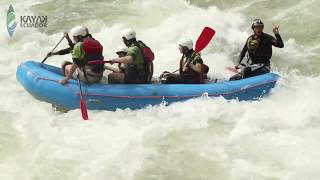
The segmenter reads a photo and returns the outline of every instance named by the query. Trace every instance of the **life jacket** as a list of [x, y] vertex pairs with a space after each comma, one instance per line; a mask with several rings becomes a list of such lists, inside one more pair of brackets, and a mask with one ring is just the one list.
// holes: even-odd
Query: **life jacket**
[[83, 42], [83, 51], [84, 49], [86, 62], [85, 68], [90, 68], [93, 72], [97, 73], [101, 73], [104, 71], [104, 67], [103, 63], [99, 64], [89, 64], [90, 61], [103, 61], [104, 59], [102, 52], [103, 52], [103, 46], [96, 40], [92, 38], [85, 38]]
[[[187, 71], [182, 73], [182, 78], [190, 78], [195, 80], [200, 83], [203, 83], [206, 78], [207, 80], [207, 74], [209, 71], [209, 67], [203, 63], [201, 66], [201, 71], [200, 73], [195, 71], [191, 68], [189, 67]], [[193, 64], [196, 59], [200, 58], [200, 54], [193, 51], [191, 54], [192, 55], [185, 56], [184, 54], [181, 59], [186, 58], [186, 61], [184, 62], [188, 63], [190, 60], [190, 65], [192, 62]], [[180, 69], [182, 70], [182, 66]]]
[[201, 75], [200, 80], [202, 84], [206, 79], [208, 79], [208, 76], [207, 75], [209, 71], [209, 67], [205, 64], [202, 64], [201, 69]]
[[[151, 80], [153, 73], [153, 66], [154, 54], [150, 48], [141, 41], [137, 41], [134, 45], [140, 49], [142, 56], [142, 61], [144, 62], [140, 62], [134, 65], [130, 65], [128, 66], [132, 73], [141, 77], [146, 78], [147, 83], [151, 82]], [[139, 60], [141, 61], [140, 58]]]
[[137, 45], [140, 49], [141, 50], [144, 57], [147, 62], [152, 62], [154, 59], [154, 54], [150, 48], [144, 43], [141, 41], [137, 41]]
[[259, 48], [261, 40], [259, 40], [261, 39], [255, 36], [252, 36], [248, 38], [247, 43], [247, 47], [248, 51], [253, 52], [253, 53]]
[[259, 37], [258, 37], [255, 35], [250, 36], [247, 41], [247, 43], [246, 45], [248, 50], [247, 59], [247, 63], [250, 64], [257, 64], [262, 63], [266, 65], [270, 65], [270, 61], [271, 55], [268, 59], [268, 56], [264, 55], [267, 53], [264, 52], [271, 52], [269, 53], [266, 54], [270, 54], [272, 53], [271, 47], [266, 46], [269, 42], [268, 43], [268, 39], [264, 38], [267, 37], [263, 34]]

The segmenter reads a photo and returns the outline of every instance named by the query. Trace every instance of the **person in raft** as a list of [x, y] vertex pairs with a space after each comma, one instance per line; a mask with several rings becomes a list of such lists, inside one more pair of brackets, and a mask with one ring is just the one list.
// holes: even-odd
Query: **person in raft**
[[141, 41], [136, 39], [136, 32], [132, 29], [125, 29], [122, 33], [122, 39], [124, 43], [128, 48], [128, 51], [125, 57], [120, 57], [109, 60], [110, 64], [116, 63], [120, 63], [125, 65], [124, 71], [119, 73], [112, 73], [108, 75], [108, 82], [118, 84], [146, 84], [151, 83], [151, 79], [153, 72], [153, 68], [149, 68], [154, 65], [153, 64], [154, 55], [150, 48]]
[[[72, 41], [69, 36], [68, 32], [64, 32], [64, 36], [68, 42], [69, 47], [64, 49], [58, 50], [60, 51], [53, 52], [49, 52], [47, 55], [47, 57], [49, 57], [57, 55], [65, 55], [71, 53], [72, 50], [75, 44]], [[92, 38], [92, 36], [89, 32], [88, 28], [86, 27], [85, 26], [86, 30], [87, 36]]]
[[[110, 75], [111, 76], [117, 76], [115, 75], [113, 74], [119, 73], [124, 73], [126, 68], [126, 65], [121, 63], [118, 63], [118, 68], [111, 67], [107, 66], [105, 66], [105, 69], [112, 71], [112, 73], [110, 73], [114, 75]], [[123, 45], [121, 46], [119, 46], [116, 50], [116, 54], [118, 55], [118, 59], [119, 58], [127, 56], [128, 51], [128, 47], [127, 47]]]
[[165, 71], [160, 77], [161, 80], [162, 78], [162, 83], [169, 84], [199, 84], [204, 83], [205, 79], [207, 78], [207, 74], [209, 70], [208, 66], [204, 64], [200, 54], [195, 52], [193, 49], [193, 41], [188, 39], [180, 41], [178, 49], [182, 55], [179, 65], [179, 74], [176, 74]]
[[[64, 62], [62, 65], [62, 72], [65, 77], [59, 81], [62, 84], [66, 84], [70, 78], [75, 78], [74, 73], [78, 68], [79, 76], [80, 80], [86, 83], [97, 83], [101, 81], [103, 75], [104, 67], [103, 62], [104, 58], [102, 53], [103, 49], [102, 45], [89, 34], [87, 28], [80, 26], [75, 26], [70, 32], [73, 38], [74, 42], [74, 46], [71, 52], [73, 62]], [[100, 63], [92, 64], [88, 63], [91, 61], [103, 61]]]
[[273, 25], [273, 31], [275, 38], [268, 34], [263, 32], [264, 27], [264, 23], [259, 19], [255, 19], [253, 22], [251, 27], [254, 33], [253, 35], [249, 36], [239, 56], [238, 65], [235, 66], [236, 70], [240, 68], [239, 66], [244, 64], [241, 63], [247, 52], [248, 54], [246, 62], [250, 64], [244, 68], [241, 72], [231, 77], [229, 81], [237, 80], [269, 73], [271, 69], [270, 64], [270, 60], [272, 56], [272, 46], [279, 48], [283, 48], [284, 44], [281, 37], [279, 33], [279, 26]]

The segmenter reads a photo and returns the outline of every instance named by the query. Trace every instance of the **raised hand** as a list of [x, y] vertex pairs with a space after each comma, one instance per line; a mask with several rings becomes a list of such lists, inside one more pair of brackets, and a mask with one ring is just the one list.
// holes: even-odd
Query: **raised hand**
[[59, 79], [59, 83], [63, 85], [67, 84], [68, 80], [68, 78], [64, 77], [66, 78], [64, 78], [60, 80]]
[[277, 25], [273, 24], [273, 30], [274, 34], [278, 34], [279, 32], [279, 25]]
[[64, 36], [65, 38], [69, 38], [68, 32], [64, 32]]
[[46, 57], [48, 58], [49, 57], [53, 55], [53, 53], [51, 52], [49, 52]]
[[116, 63], [117, 63], [116, 59], [117, 58], [108, 60], [108, 63], [112, 65]]

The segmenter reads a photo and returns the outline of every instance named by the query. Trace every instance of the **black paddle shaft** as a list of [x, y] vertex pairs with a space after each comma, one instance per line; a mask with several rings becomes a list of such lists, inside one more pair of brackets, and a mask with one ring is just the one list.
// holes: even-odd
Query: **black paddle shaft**
[[[52, 50], [51, 53], [53, 52], [62, 41], [64, 39], [64, 35]], [[49, 56], [46, 56], [41, 63], [44, 63]]]

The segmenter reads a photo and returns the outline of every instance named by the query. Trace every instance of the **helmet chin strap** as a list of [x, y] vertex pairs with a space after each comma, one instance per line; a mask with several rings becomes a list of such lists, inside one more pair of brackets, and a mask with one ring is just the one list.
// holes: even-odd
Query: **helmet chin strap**
[[84, 38], [85, 37], [83, 37], [79, 35], [80, 36], [76, 36], [76, 40], [74, 39], [75, 42], [73, 43], [82, 42]]
[[187, 47], [186, 54], [191, 52], [192, 50], [193, 49], [188, 49]]
[[188, 53], [189, 49], [186, 47], [182, 47], [182, 54], [184, 55]]
[[136, 42], [136, 39], [134, 38], [129, 40], [125, 39], [124, 43], [127, 44], [125, 45], [129, 47]]

